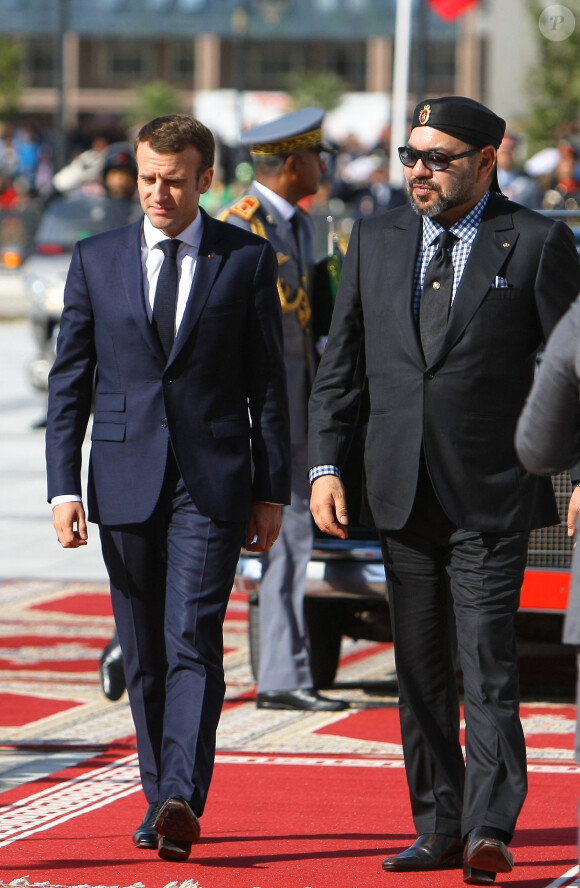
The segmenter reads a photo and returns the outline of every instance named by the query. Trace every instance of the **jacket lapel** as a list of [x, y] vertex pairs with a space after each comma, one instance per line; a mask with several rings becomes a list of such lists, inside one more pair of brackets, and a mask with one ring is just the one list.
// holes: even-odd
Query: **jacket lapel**
[[204, 222], [204, 228], [196, 265], [194, 276], [185, 311], [170, 356], [170, 360], [174, 359], [186, 341], [198, 320], [210, 294], [214, 282], [222, 263], [223, 254], [220, 250], [222, 225], [200, 209]]
[[394, 304], [400, 325], [406, 338], [414, 343], [421, 357], [422, 353], [418, 336], [416, 323], [413, 316], [413, 300], [415, 268], [422, 227], [421, 219], [409, 207], [405, 213], [401, 213], [393, 225], [385, 231], [386, 237], [384, 257], [397, 257], [397, 261], [388, 263], [388, 278], [385, 282]]
[[518, 236], [509, 207], [508, 202], [492, 193], [487, 205], [474, 242], [451, 309], [446, 333], [438, 360], [449, 350], [462, 334], [488, 293], [498, 275], [516, 244]]
[[128, 303], [136, 324], [147, 344], [157, 357], [163, 357], [163, 350], [155, 331], [149, 320], [145, 304], [145, 295], [141, 257], [141, 242], [142, 218], [132, 225], [125, 240], [120, 242], [117, 256], [125, 297]]

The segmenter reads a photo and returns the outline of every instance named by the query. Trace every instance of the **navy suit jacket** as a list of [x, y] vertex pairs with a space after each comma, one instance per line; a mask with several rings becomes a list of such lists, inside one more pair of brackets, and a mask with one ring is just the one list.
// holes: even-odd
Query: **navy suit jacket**
[[89, 473], [88, 520], [110, 525], [141, 523], [152, 514], [162, 487], [170, 439], [186, 488], [200, 512], [217, 520], [247, 521], [253, 500], [287, 503], [290, 497], [289, 423], [282, 339], [281, 313], [276, 284], [277, 262], [271, 246], [262, 239], [214, 219], [203, 213], [204, 231], [190, 297], [171, 353], [167, 361], [145, 308], [140, 242], [142, 221], [79, 242], [75, 248], [68, 276], [55, 364], [50, 376], [47, 436], [48, 497], [81, 493], [81, 448], [89, 420], [94, 386], [94, 413]]

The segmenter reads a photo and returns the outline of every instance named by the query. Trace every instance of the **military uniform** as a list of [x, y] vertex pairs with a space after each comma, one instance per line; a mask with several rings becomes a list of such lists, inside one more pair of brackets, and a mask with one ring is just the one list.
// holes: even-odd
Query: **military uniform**
[[277, 254], [279, 266], [278, 288], [283, 314], [284, 353], [290, 409], [292, 456], [292, 503], [283, 510], [282, 530], [276, 543], [263, 557], [260, 602], [260, 665], [257, 692], [312, 687], [307, 634], [304, 619], [304, 597], [306, 568], [312, 552], [313, 534], [309, 505], [310, 491], [307, 470], [307, 403], [317, 364], [311, 325], [311, 309], [309, 292], [313, 263], [313, 227], [309, 215], [301, 208], [296, 209], [296, 236], [291, 221], [285, 218], [272, 200], [268, 200], [267, 190], [253, 183], [246, 195], [220, 214], [220, 219], [254, 232], [269, 240]]
[[[279, 266], [278, 289], [283, 315], [284, 354], [289, 399], [292, 454], [292, 504], [283, 507], [282, 528], [278, 539], [269, 551], [262, 556], [262, 577], [260, 589], [260, 666], [258, 680], [258, 706], [266, 708], [344, 708], [342, 701], [330, 701], [306, 690], [313, 688], [308, 639], [304, 616], [304, 600], [307, 566], [311, 556], [313, 539], [307, 457], [307, 404], [316, 369], [317, 359], [312, 328], [313, 225], [308, 213], [268, 187], [261, 181], [255, 181], [244, 196], [220, 213], [220, 218], [268, 239], [276, 252]], [[322, 109], [305, 109], [243, 133], [242, 143], [251, 146], [252, 156], [278, 156], [285, 163], [286, 158], [299, 152], [329, 150], [321, 141]]]

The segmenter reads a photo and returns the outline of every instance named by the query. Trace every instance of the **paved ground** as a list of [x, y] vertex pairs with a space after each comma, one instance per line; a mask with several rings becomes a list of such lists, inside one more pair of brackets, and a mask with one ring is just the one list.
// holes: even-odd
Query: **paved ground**
[[[96, 529], [89, 530], [90, 544], [78, 550], [65, 551], [58, 544], [52, 527], [50, 509], [46, 501], [43, 430], [32, 428], [45, 411], [44, 399], [32, 389], [26, 378], [26, 363], [34, 353], [33, 341], [26, 318], [2, 319], [2, 307], [8, 301], [2, 299], [0, 281], [0, 490], [0, 580], [19, 578], [104, 580], [106, 576], [102, 563]], [[25, 313], [23, 308], [16, 315]]]

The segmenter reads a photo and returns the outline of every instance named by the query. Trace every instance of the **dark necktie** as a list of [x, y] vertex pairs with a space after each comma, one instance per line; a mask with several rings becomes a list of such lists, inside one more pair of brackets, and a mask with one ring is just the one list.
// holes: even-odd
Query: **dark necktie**
[[296, 252], [298, 260], [299, 273], [302, 274], [302, 264], [300, 244], [300, 235], [299, 212], [300, 211], [296, 210], [290, 220], [291, 226], [293, 231], [296, 247]]
[[456, 239], [455, 235], [448, 231], [443, 231], [439, 237], [439, 247], [426, 269], [419, 310], [419, 327], [421, 341], [426, 362], [430, 364], [437, 354], [445, 334], [451, 302], [454, 272], [450, 252], [452, 246]]
[[181, 241], [177, 239], [168, 239], [159, 243], [159, 247], [163, 252], [165, 257], [159, 275], [155, 295], [153, 309], [153, 321], [166, 356], [170, 354], [174, 339], [175, 331], [175, 319], [177, 296], [178, 274], [176, 257]]

